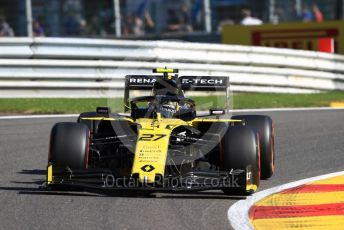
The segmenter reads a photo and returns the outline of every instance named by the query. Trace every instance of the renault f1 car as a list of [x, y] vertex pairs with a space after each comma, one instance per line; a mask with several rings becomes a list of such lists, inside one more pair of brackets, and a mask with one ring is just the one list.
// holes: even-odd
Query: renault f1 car
[[[110, 107], [98, 107], [95, 112], [82, 112], [76, 122], [66, 122], [54, 124], [51, 132], [47, 171], [47, 186], [54, 189], [62, 187], [75, 187], [114, 190], [122, 189], [129, 190], [161, 191], [218, 189], [227, 194], [236, 193], [247, 195], [257, 191], [261, 179], [266, 179], [272, 176], [275, 166], [274, 135], [274, 126], [271, 117], [259, 115], [247, 115], [229, 116], [229, 78], [209, 76], [178, 76], [176, 69], [153, 69], [154, 75], [130, 75], [125, 77], [125, 86], [123, 102], [124, 113], [112, 113]], [[148, 92], [147, 96], [140, 96], [139, 92]], [[204, 107], [210, 107], [205, 114]], [[224, 99], [218, 99], [220, 95], [224, 95]], [[197, 99], [202, 99], [203, 103], [198, 103]], [[187, 97], [188, 92], [191, 96]]]

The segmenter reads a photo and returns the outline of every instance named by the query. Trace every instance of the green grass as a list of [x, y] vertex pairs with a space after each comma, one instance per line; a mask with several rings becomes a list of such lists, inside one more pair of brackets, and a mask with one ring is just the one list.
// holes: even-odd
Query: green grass
[[238, 94], [234, 96], [234, 109], [255, 108], [275, 108], [298, 107], [325, 107], [330, 106], [330, 103], [334, 101], [339, 101], [344, 102], [344, 92], [336, 91], [331, 92], [312, 94], [283, 94], [261, 93]]
[[[43, 98], [35, 99], [0, 99], [0, 113], [13, 113], [36, 114], [56, 114], [75, 113], [79, 113], [85, 111], [95, 111], [96, 106], [107, 106], [109, 100], [105, 99], [79, 99]], [[114, 100], [113, 104], [114, 103], [119, 104], [116, 106], [120, 106], [119, 100]]]
[[[62, 99], [58, 98], [56, 99], [0, 99], [0, 113], [11, 113], [34, 114], [52, 114], [79, 113], [85, 111], [95, 111], [96, 106], [106, 106], [110, 105], [115, 112], [123, 112], [123, 103], [122, 99], [114, 99], [110, 100], [106, 99]], [[256, 93], [239, 93], [233, 95], [234, 109], [257, 108], [272, 108], [295, 107], [324, 107], [329, 106], [332, 101], [340, 101], [344, 102], [344, 92], [330, 92], [314, 94], [290, 94]], [[214, 96], [210, 96], [206, 97], [193, 97], [199, 110], [203, 110], [210, 107], [216, 107], [216, 101]]]

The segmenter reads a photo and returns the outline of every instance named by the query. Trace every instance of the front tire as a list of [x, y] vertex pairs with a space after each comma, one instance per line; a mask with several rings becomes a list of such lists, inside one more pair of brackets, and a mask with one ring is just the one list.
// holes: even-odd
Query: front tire
[[82, 170], [87, 168], [88, 166], [89, 144], [90, 132], [86, 124], [67, 122], [62, 123], [58, 123], [53, 126], [51, 133], [50, 142], [49, 161], [53, 166], [55, 168], [68, 168], [72, 170]]
[[259, 150], [259, 146], [257, 140], [257, 136], [255, 132], [250, 128], [241, 125], [239, 126], [230, 126], [223, 138], [222, 143], [223, 160], [221, 168], [224, 171], [229, 171], [239, 169], [243, 170], [243, 169], [247, 170], [250, 169], [252, 180], [252, 184], [256, 189], [247, 188], [247, 180], [246, 175], [244, 179], [240, 184], [240, 188], [230, 188], [222, 190], [227, 194], [238, 193], [241, 195], [247, 195], [251, 194], [256, 191], [259, 185], [260, 181]]

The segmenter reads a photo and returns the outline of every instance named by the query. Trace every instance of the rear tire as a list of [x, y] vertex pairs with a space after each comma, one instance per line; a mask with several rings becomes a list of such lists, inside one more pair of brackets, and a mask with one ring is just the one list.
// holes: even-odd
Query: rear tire
[[[252, 179], [252, 184], [258, 187], [260, 182], [260, 177], [259, 154], [259, 150], [256, 133], [250, 128], [243, 126], [230, 126], [222, 140], [222, 145], [223, 159], [221, 167], [223, 171], [229, 171], [239, 169], [246, 170], [248, 166], [251, 167]], [[241, 195], [247, 195], [252, 194], [255, 190], [246, 191], [246, 174], [244, 180], [240, 182], [240, 188], [233, 188], [223, 189], [224, 193], [229, 194], [238, 193]]]
[[53, 166], [55, 168], [69, 168], [72, 170], [82, 170], [88, 168], [89, 142], [89, 137], [90, 133], [88, 128], [86, 124], [67, 122], [55, 124], [51, 131], [50, 144], [50, 148], [49, 161]]
[[232, 119], [237, 119], [245, 121], [245, 126], [247, 126], [259, 133], [260, 143], [261, 156], [260, 160], [261, 168], [261, 179], [266, 179], [270, 178], [273, 174], [275, 167], [275, 138], [273, 121], [270, 117], [262, 115], [239, 115], [237, 116], [233, 116]]

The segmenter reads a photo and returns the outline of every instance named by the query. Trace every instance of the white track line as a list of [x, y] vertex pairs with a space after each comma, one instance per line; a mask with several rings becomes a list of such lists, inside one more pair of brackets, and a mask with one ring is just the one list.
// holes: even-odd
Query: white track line
[[78, 114], [52, 114], [50, 115], [26, 115], [8, 116], [0, 116], [0, 120], [20, 119], [29, 119], [46, 118], [62, 118], [77, 117], [80, 115]]
[[[250, 112], [272, 112], [277, 111], [275, 112], [284, 111], [311, 111], [332, 110], [344, 110], [344, 108], [324, 107], [305, 107], [303, 108], [278, 108], [258, 109], [244, 109], [232, 110], [230, 111], [235, 113]], [[53, 114], [49, 115], [25, 115], [5, 116], [0, 116], [0, 120], [19, 119], [27, 119], [48, 118], [63, 118], [74, 117], [78, 117], [79, 114]]]
[[227, 213], [228, 218], [231, 225], [235, 230], [250, 230], [254, 229], [250, 222], [248, 214], [250, 207], [260, 200], [272, 194], [277, 193], [283, 190], [298, 186], [319, 180], [337, 176], [344, 175], [344, 171], [339, 171], [341, 172], [337, 172], [323, 175], [305, 179], [293, 182], [278, 186], [256, 193], [251, 196], [246, 198], [245, 200], [241, 200], [233, 204], [229, 209]]
[[278, 111], [276, 112], [283, 111], [313, 111], [330, 110], [344, 110], [344, 107], [303, 107], [299, 108], [275, 108], [257, 109], [244, 109], [232, 110], [232, 112], [271, 112]]

